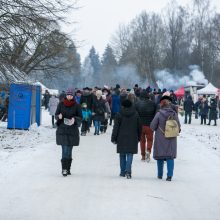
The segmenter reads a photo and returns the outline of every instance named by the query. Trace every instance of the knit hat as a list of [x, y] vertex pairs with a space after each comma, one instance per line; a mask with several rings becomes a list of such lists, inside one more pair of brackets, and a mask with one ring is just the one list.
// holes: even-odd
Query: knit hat
[[87, 106], [87, 104], [86, 103], [82, 103], [82, 108], [86, 108]]
[[168, 101], [172, 102], [172, 98], [169, 96], [164, 95], [164, 96], [161, 97], [160, 102], [163, 100], [170, 100]]
[[74, 96], [74, 89], [72, 88], [68, 88], [66, 91], [66, 95], [69, 95]]
[[96, 96], [102, 96], [102, 91], [101, 90], [97, 90], [96, 92]]
[[122, 102], [122, 106], [126, 108], [128, 108], [132, 106], [132, 102], [130, 100], [126, 99]]
[[165, 91], [167, 92], [163, 93], [163, 96], [170, 96], [170, 92], [169, 91]]

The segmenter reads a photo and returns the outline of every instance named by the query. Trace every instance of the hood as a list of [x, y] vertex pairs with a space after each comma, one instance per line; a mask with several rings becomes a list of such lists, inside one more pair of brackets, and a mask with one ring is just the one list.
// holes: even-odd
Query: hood
[[129, 117], [133, 116], [136, 112], [136, 111], [133, 105], [131, 107], [127, 108], [122, 107], [121, 112], [122, 116]]
[[170, 116], [174, 116], [176, 113], [172, 108], [168, 107], [161, 109], [158, 111], [166, 118], [168, 118]]

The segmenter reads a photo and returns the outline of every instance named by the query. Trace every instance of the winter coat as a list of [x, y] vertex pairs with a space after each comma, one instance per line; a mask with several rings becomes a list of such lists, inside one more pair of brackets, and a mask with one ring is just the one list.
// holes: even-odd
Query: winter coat
[[116, 94], [113, 94], [112, 97], [112, 103], [111, 110], [113, 114], [115, 114], [119, 112], [120, 110], [121, 104], [120, 100], [120, 96]]
[[105, 107], [107, 114], [111, 114], [111, 111], [109, 103], [106, 99], [104, 102], [105, 102]]
[[207, 101], [203, 102], [202, 101], [200, 105], [199, 106], [199, 110], [200, 110], [199, 114], [203, 116], [207, 116], [209, 111], [209, 107]]
[[170, 107], [166, 107], [159, 110], [152, 121], [150, 126], [153, 131], [155, 131], [154, 142], [154, 147], [153, 158], [157, 160], [160, 159], [172, 159], [176, 158], [177, 154], [177, 139], [176, 137], [172, 138], [167, 138], [165, 137], [163, 132], [161, 132], [165, 130], [166, 119], [167, 120], [169, 116], [173, 116], [173, 117], [177, 122], [179, 124], [179, 128], [180, 128], [180, 124], [177, 113]]
[[59, 99], [54, 96], [52, 96], [49, 100], [49, 111], [50, 115], [54, 116], [58, 105], [59, 103]]
[[195, 103], [194, 108], [197, 113], [199, 111], [199, 107], [201, 103], [201, 101], [199, 100]]
[[51, 97], [49, 93], [47, 91], [44, 95], [44, 102], [48, 104], [49, 102], [50, 97]]
[[[78, 146], [79, 144], [79, 133], [78, 126], [82, 118], [82, 112], [81, 107], [74, 99], [74, 104], [71, 106], [66, 106], [65, 104], [65, 100], [67, 99], [64, 99], [64, 102], [60, 102], [58, 105], [55, 115], [57, 120], [57, 127], [58, 125], [56, 132], [56, 141], [57, 145], [68, 146]], [[64, 124], [64, 118], [70, 119], [74, 116], [75, 120], [74, 124], [70, 126]], [[63, 117], [62, 119], [58, 119], [58, 115], [61, 113]]]
[[90, 110], [87, 108], [82, 108], [82, 113], [83, 121], [89, 121], [91, 118], [92, 114], [91, 110]]
[[127, 93], [122, 93], [120, 94], [120, 98], [121, 104], [126, 98], [127, 100], [127, 95], [128, 97]]
[[173, 93], [171, 93], [170, 96], [172, 100], [172, 104], [177, 105], [177, 96]]
[[141, 122], [142, 125], [145, 126], [150, 126], [150, 124], [154, 117], [156, 113], [156, 105], [153, 101], [146, 98], [141, 98], [136, 104], [136, 109], [139, 115]]
[[194, 108], [194, 104], [192, 98], [193, 97], [188, 97], [184, 102], [184, 110], [185, 112], [190, 113], [192, 112]]
[[133, 106], [129, 107], [131, 108], [122, 108], [121, 112], [116, 115], [113, 129], [111, 139], [112, 142], [117, 144], [117, 153], [128, 153], [137, 154], [138, 150], [138, 142], [140, 141], [141, 131], [141, 126], [140, 119], [138, 114]]
[[75, 99], [78, 104], [80, 104], [81, 96], [75, 96]]
[[85, 103], [87, 104], [87, 108], [91, 110], [92, 110], [93, 103], [93, 99], [94, 99], [92, 94], [84, 92], [82, 96], [81, 95], [80, 104]]
[[211, 100], [211, 103], [209, 107], [210, 111], [209, 112], [209, 120], [216, 120], [217, 118], [217, 104], [215, 100]]
[[96, 121], [102, 121], [100, 122], [104, 121], [105, 117], [106, 109], [105, 104], [105, 102], [102, 98], [98, 99], [96, 98], [98, 97], [95, 97], [93, 105], [93, 111], [94, 115], [93, 120]]

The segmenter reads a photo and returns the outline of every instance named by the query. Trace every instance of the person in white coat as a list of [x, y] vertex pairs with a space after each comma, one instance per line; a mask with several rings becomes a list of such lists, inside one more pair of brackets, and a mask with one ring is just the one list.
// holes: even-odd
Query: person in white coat
[[57, 107], [59, 103], [59, 99], [57, 98], [55, 94], [53, 94], [49, 100], [49, 106], [48, 104], [49, 109], [49, 113], [52, 117], [52, 124], [53, 128], [55, 128], [54, 117], [55, 119], [55, 114]]

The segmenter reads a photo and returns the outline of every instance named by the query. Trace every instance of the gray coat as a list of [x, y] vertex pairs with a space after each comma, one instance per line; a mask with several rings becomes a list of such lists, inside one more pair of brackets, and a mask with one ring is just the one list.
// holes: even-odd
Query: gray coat
[[176, 158], [177, 154], [177, 138], [165, 138], [164, 134], [162, 132], [159, 128], [160, 127], [164, 132], [167, 118], [172, 115], [174, 118], [178, 123], [180, 129], [180, 124], [177, 113], [170, 107], [160, 109], [155, 116], [150, 126], [153, 131], [155, 131], [154, 143], [154, 147], [153, 158], [157, 160], [160, 159], [172, 159]]
[[49, 111], [50, 115], [53, 115], [54, 116], [58, 105], [59, 103], [59, 99], [54, 96], [52, 96], [49, 100]]

